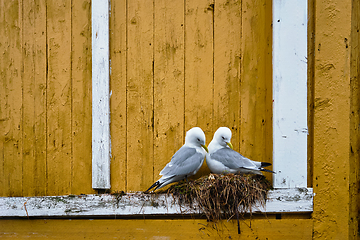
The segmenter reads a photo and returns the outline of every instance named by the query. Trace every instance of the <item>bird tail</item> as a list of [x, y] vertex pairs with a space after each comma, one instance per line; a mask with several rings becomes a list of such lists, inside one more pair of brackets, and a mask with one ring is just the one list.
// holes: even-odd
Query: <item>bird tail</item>
[[151, 187], [147, 189], [144, 193], [148, 193], [151, 189], [155, 187], [155, 189], [153, 190], [155, 190], [161, 186], [162, 184], [161, 185], [160, 181], [156, 181], [152, 186], [151, 184]]
[[268, 172], [276, 174], [275, 172], [267, 169], [261, 168], [260, 167], [260, 171]]
[[271, 163], [263, 162], [261, 162], [261, 167], [264, 168], [262, 167], [267, 167], [273, 165]]

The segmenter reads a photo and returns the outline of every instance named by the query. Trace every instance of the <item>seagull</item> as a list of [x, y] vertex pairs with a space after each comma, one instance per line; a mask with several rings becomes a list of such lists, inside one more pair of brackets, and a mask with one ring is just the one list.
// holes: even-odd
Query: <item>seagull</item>
[[144, 192], [146, 193], [154, 187], [154, 191], [163, 187], [171, 183], [186, 179], [191, 176], [196, 174], [202, 165], [204, 161], [205, 155], [208, 150], [205, 144], [205, 135], [202, 129], [198, 127], [194, 127], [187, 131], [185, 139], [185, 143], [173, 156], [171, 160], [162, 170], [159, 175], [163, 176], [157, 181], [148, 189]]
[[220, 174], [233, 173], [231, 174], [248, 173], [262, 175], [262, 171], [276, 173], [272, 171], [263, 168], [271, 165], [270, 163], [253, 161], [243, 156], [239, 153], [233, 150], [233, 147], [230, 141], [232, 134], [230, 129], [226, 127], [220, 127], [215, 133], [212, 140], [208, 146], [208, 152], [206, 155], [206, 161], [209, 168], [214, 174]]

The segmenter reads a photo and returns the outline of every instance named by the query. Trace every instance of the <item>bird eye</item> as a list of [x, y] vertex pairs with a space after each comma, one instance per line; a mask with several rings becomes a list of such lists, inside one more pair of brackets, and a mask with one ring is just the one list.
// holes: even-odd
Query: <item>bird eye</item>
[[225, 140], [225, 138], [226, 137], [222, 136], [222, 139]]
[[200, 139], [198, 138], [197, 139], [200, 143]]

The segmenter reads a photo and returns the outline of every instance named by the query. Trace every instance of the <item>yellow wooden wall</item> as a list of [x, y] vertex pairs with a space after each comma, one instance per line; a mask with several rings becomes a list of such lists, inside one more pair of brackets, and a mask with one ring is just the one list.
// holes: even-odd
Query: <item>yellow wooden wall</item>
[[[111, 138], [112, 144], [111, 177], [112, 191], [132, 191], [145, 190], [158, 178], [158, 174], [178, 148], [183, 144], [185, 132], [192, 127], [199, 126], [204, 130], [209, 144], [215, 130], [221, 126], [229, 126], [233, 132], [232, 142], [236, 150], [255, 160], [272, 162], [271, 85], [271, 17], [271, 1], [232, 0], [164, 1], [143, 0], [133, 1], [111, 1], [110, 34], [111, 81]], [[94, 193], [91, 187], [91, 15], [90, 0], [78, 1], [64, 0], [60, 1], [42, 0], [35, 1], [13, 0], [0, 1], [0, 34], [0, 51], [2, 55], [0, 68], [2, 79], [0, 111], [0, 196], [25, 196]], [[205, 165], [198, 175], [209, 173]]]
[[[111, 103], [111, 131], [112, 141], [111, 184], [114, 189], [144, 190], [158, 178], [158, 174], [178, 148], [183, 144], [185, 132], [193, 126], [198, 126], [204, 129], [208, 144], [215, 130], [221, 126], [232, 127], [234, 147], [247, 156], [262, 161], [271, 161], [272, 137], [271, 126], [271, 1], [210, 1], [206, 0], [192, 1], [140, 1], [113, 1], [112, 6], [110, 29], [111, 33], [111, 88], [112, 92]], [[204, 166], [200, 174], [209, 172]]]
[[92, 193], [91, 184], [91, 23], [90, 0], [79, 1], [63, 0], [49, 1], [41, 0], [32, 1], [18, 0], [5, 0], [0, 2], [0, 71], [1, 75], [0, 104], [0, 196], [19, 196], [56, 195], [74, 193]]
[[257, 240], [261, 239], [276, 240], [282, 239], [291, 240], [307, 240], [312, 238], [312, 221], [308, 219], [283, 219], [279, 220], [269, 217], [269, 219], [249, 220], [241, 221], [240, 226], [242, 232], [238, 235], [236, 221], [225, 221], [215, 224], [210, 223], [203, 219], [199, 220], [191, 219], [142, 219], [138, 220], [130, 219], [126, 220], [116, 219], [96, 219], [92, 220], [76, 219], [50, 219], [26, 220], [0, 220], [3, 228], [6, 229], [6, 234], [0, 234], [0, 239], [97, 239], [147, 239], [151, 240], [166, 239], [215, 239], [219, 240], [228, 239], [246, 239]]
[[[214, 1], [141, 1], [112, 0], [111, 5], [110, 31], [111, 77], [111, 127], [112, 145], [111, 178], [112, 190], [144, 190], [158, 177], [158, 173], [174, 153], [183, 143], [185, 131], [196, 125], [205, 131], [208, 144], [216, 127], [226, 125], [233, 129], [234, 148], [249, 157], [261, 161], [271, 161], [272, 150], [271, 113], [271, 0]], [[91, 188], [91, 25], [90, 0], [77, 1], [65, 0], [0, 0], [0, 11], [0, 196], [26, 196], [95, 193]], [[360, 199], [359, 192], [359, 118], [360, 74], [359, 43], [360, 6], [357, 0], [309, 0], [309, 75], [309, 174], [308, 185], [314, 187], [314, 212], [310, 215], [292, 215], [290, 219], [276, 220], [273, 215], [266, 219], [254, 219], [251, 231], [241, 222], [244, 234], [236, 238], [301, 239], [358, 239]], [[0, 234], [8, 231], [21, 238], [35, 232], [49, 237], [70, 238], [74, 236], [100, 238], [107, 234], [119, 236], [118, 230], [127, 229], [124, 238], [165, 236], [175, 239], [182, 234], [192, 238], [228, 237], [236, 228], [233, 222], [225, 223], [225, 230], [219, 233], [207, 228], [203, 232], [204, 219], [189, 220], [79, 220], [75, 222], [66, 220], [0, 220]], [[169, 229], [169, 233], [158, 235], [161, 228]], [[196, 231], [193, 235], [182, 229]], [[82, 234], [91, 230], [93, 235]], [[200, 172], [207, 173], [206, 166]], [[59, 227], [58, 232], [54, 231], [55, 225]]]
[[359, 239], [359, 173], [359, 153], [360, 149], [359, 132], [359, 99], [360, 95], [359, 80], [360, 59], [359, 58], [360, 48], [359, 33], [360, 15], [359, 1], [353, 0], [318, 0], [320, 1], [309, 1], [313, 19], [312, 33], [312, 54], [309, 55], [312, 72], [309, 79], [312, 83], [312, 127], [313, 131], [312, 146], [312, 177], [314, 193], [314, 208], [312, 216], [314, 224], [313, 239]]

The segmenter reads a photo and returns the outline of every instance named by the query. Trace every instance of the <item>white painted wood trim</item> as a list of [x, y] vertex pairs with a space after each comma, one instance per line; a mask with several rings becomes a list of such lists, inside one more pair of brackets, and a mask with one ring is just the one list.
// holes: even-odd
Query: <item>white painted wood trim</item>
[[110, 156], [111, 152], [110, 133], [110, 122], [109, 69], [109, 4], [108, 0], [93, 0], [92, 3], [92, 55], [92, 188], [97, 189], [110, 189]]
[[275, 172], [273, 186], [275, 188], [282, 188], [307, 187], [307, 137], [308, 133], [307, 124], [307, 1], [289, 0], [274, 0], [273, 3], [273, 168]]
[[[136, 193], [129, 193], [121, 197], [107, 194], [99, 195], [81, 195], [34, 197], [0, 197], [0, 217], [115, 217], [141, 217], [159, 215], [198, 214], [202, 212], [195, 207], [191, 208], [174, 203], [173, 197], [162, 194], [160, 195]], [[313, 192], [312, 188], [303, 188], [299, 189], [295, 188], [293, 189], [280, 189], [269, 192], [268, 200], [265, 208], [254, 206], [253, 213], [308, 213], [313, 211]]]

